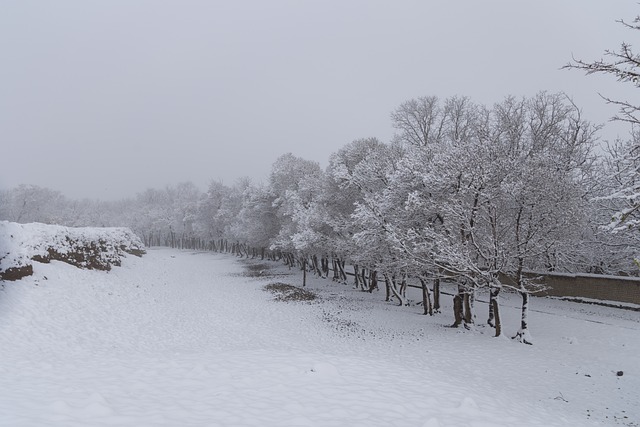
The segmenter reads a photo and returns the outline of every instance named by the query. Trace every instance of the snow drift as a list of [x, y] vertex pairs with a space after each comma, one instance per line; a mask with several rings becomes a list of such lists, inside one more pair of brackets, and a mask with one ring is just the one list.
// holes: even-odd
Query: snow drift
[[110, 270], [112, 266], [120, 266], [123, 255], [127, 253], [139, 256], [145, 253], [144, 246], [138, 237], [129, 228], [76, 228], [42, 224], [38, 223], [21, 224], [4, 221], [0, 221], [0, 280], [18, 280], [23, 277], [33, 274], [32, 261], [47, 263], [53, 260], [62, 261], [80, 268], [103, 270]]

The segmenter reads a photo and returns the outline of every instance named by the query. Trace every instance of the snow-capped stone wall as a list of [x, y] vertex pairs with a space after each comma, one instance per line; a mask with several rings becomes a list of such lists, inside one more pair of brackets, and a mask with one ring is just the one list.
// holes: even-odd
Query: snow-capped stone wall
[[141, 256], [145, 253], [144, 246], [138, 237], [129, 228], [94, 228], [90, 227], [76, 228], [36, 223], [22, 224], [4, 221], [0, 221], [0, 280], [18, 280], [33, 273], [32, 261], [48, 263], [52, 260], [62, 261], [81, 268], [89, 269], [110, 270], [112, 266], [119, 266], [125, 253]]

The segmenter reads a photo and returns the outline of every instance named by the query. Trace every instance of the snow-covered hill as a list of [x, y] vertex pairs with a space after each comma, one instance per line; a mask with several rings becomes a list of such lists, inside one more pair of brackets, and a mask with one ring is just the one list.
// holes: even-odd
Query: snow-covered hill
[[0, 280], [17, 280], [32, 273], [32, 261], [48, 262], [52, 260], [63, 261], [81, 268], [108, 270], [114, 265], [119, 267], [122, 256], [126, 253], [140, 255], [144, 253], [144, 246], [136, 235], [127, 228], [96, 228], [90, 227], [76, 228], [36, 223], [22, 224], [4, 221], [0, 221]]
[[[284, 303], [262, 288], [275, 281], [299, 286], [301, 277], [274, 263], [253, 268], [261, 274], [246, 274], [242, 261], [226, 255], [151, 249], [144, 258], [125, 256], [121, 267], [108, 272], [78, 269], [62, 262], [33, 263], [34, 274], [0, 290], [0, 426], [409, 426], [428, 427], [639, 425], [638, 391], [640, 387], [640, 316], [635, 312], [534, 297], [530, 319], [535, 346], [526, 346], [507, 339], [495, 339], [481, 327], [471, 332], [446, 328], [451, 321], [449, 298], [445, 298], [444, 312], [434, 317], [421, 316], [421, 307], [400, 307], [384, 302], [379, 293], [361, 293], [347, 286], [320, 279], [310, 279], [308, 288], [321, 298], [308, 302]], [[505, 332], [512, 335], [517, 327], [519, 302], [506, 296], [502, 301]], [[484, 316], [486, 307], [479, 301], [478, 316]]]

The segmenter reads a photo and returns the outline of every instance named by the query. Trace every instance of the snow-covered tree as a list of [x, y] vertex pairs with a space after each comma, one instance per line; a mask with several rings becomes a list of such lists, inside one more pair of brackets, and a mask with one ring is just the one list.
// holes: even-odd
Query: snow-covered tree
[[[395, 297], [402, 306], [406, 304], [405, 292], [406, 288], [408, 271], [406, 265], [390, 243], [388, 237], [390, 227], [394, 221], [394, 213], [402, 208], [395, 204], [392, 199], [385, 197], [386, 191], [390, 183], [389, 179], [398, 170], [399, 162], [404, 154], [404, 150], [401, 144], [374, 146], [354, 167], [348, 178], [351, 185], [355, 185], [360, 191], [362, 195], [362, 199], [356, 202], [356, 209], [351, 216], [352, 232], [356, 250], [352, 257], [352, 262], [368, 270], [369, 281], [375, 286], [378, 278], [384, 279], [386, 291], [386, 300]], [[366, 282], [367, 276], [361, 271], [362, 286], [371, 290], [372, 284]]]
[[[509, 98], [490, 109], [477, 107], [454, 98], [443, 104], [463, 107], [454, 109], [431, 104], [433, 111], [448, 111], [439, 122], [439, 137], [426, 144], [409, 143], [395, 173], [388, 177], [388, 185], [374, 205], [395, 247], [412, 260], [414, 272], [425, 276], [443, 274], [456, 279], [460, 285], [460, 293], [455, 310], [456, 323], [473, 324], [472, 300], [475, 289], [486, 286], [491, 290], [490, 323], [495, 325], [498, 293], [504, 285], [516, 290], [523, 296], [522, 322], [518, 338], [525, 342], [532, 342], [528, 333], [527, 316], [529, 295], [540, 287], [525, 274], [527, 270], [543, 268], [547, 254], [568, 248], [563, 242], [575, 241], [584, 222], [585, 191], [582, 185], [583, 170], [591, 164], [590, 154], [595, 128], [582, 120], [578, 110], [564, 95], [542, 93], [530, 99]], [[403, 210], [388, 209], [381, 213], [385, 206], [403, 206]], [[512, 276], [513, 282], [504, 280]]]
[[525, 269], [540, 269], [549, 253], [560, 248], [560, 242], [578, 242], [581, 227], [585, 224], [585, 205], [587, 200], [583, 178], [592, 161], [591, 151], [595, 142], [595, 127], [581, 118], [579, 109], [562, 94], [543, 93], [521, 103], [524, 113], [517, 112], [520, 108], [513, 109], [514, 101], [509, 99], [494, 108], [497, 118], [496, 126], [503, 136], [495, 141], [506, 155], [506, 165], [509, 171], [502, 183], [503, 202], [508, 212], [507, 225], [511, 231], [510, 238], [506, 243], [508, 252], [507, 272], [515, 278], [515, 288], [523, 297], [521, 327], [516, 337], [526, 343], [532, 342], [528, 331], [527, 314], [529, 294], [540, 286], [525, 276]]
[[[594, 198], [594, 203], [598, 208], [599, 217], [597, 223], [606, 234], [595, 232], [601, 247], [594, 249], [601, 255], [597, 261], [602, 268], [603, 272], [614, 273], [623, 271], [629, 273], [636, 273], [639, 266], [637, 248], [640, 241], [640, 188], [640, 132], [637, 128], [632, 130], [630, 140], [618, 140], [608, 145], [604, 163], [599, 196]], [[636, 261], [632, 269], [631, 259]]]
[[235, 222], [232, 226], [232, 234], [241, 241], [245, 242], [250, 246], [261, 250], [261, 256], [264, 256], [264, 250], [269, 248], [273, 240], [277, 235], [279, 231], [279, 223], [276, 214], [276, 210], [273, 204], [275, 197], [267, 186], [263, 185], [249, 185], [244, 190], [242, 197], [242, 205]]
[[228, 220], [224, 217], [224, 207], [230, 196], [231, 189], [219, 181], [211, 181], [206, 193], [202, 196], [198, 204], [196, 227], [199, 235], [208, 240], [215, 240], [227, 237], [225, 234]]
[[314, 228], [320, 225], [315, 223], [319, 191], [323, 180], [323, 172], [318, 163], [300, 158], [288, 153], [279, 157], [272, 166], [269, 183], [274, 196], [273, 205], [276, 209], [276, 216], [280, 224], [278, 235], [272, 241], [271, 248], [276, 249], [299, 258], [306, 274], [308, 257], [321, 248], [321, 236]]
[[362, 203], [365, 194], [372, 190], [356, 176], [358, 165], [375, 152], [385, 150], [385, 145], [375, 138], [367, 138], [353, 141], [331, 155], [329, 159], [329, 164], [326, 171], [326, 181], [324, 191], [324, 202], [327, 212], [326, 219], [333, 232], [333, 236], [330, 240], [333, 252], [342, 260], [347, 259], [352, 260], [358, 251], [353, 241], [354, 225], [352, 216], [357, 204]]
[[2, 192], [0, 208], [0, 219], [21, 223], [38, 222], [49, 224], [62, 224], [65, 220], [64, 214], [67, 204], [67, 200], [60, 192], [46, 188], [33, 185], [19, 185], [18, 187]]
[[[618, 107], [620, 111], [611, 119], [632, 124], [631, 139], [625, 143], [615, 143], [610, 147], [614, 165], [613, 172], [617, 184], [605, 197], [622, 205], [612, 216], [611, 222], [608, 227], [613, 233], [628, 232], [636, 233], [640, 228], [638, 213], [640, 209], [640, 174], [638, 157], [640, 153], [640, 139], [638, 135], [640, 123], [640, 104], [624, 99], [614, 99], [605, 95], [601, 95], [607, 102]], [[602, 59], [590, 62], [575, 58], [562, 68], [583, 70], [587, 75], [596, 74], [611, 75], [620, 82], [634, 89], [640, 88], [640, 55], [633, 50], [630, 43], [622, 42], [618, 50], [606, 50]], [[630, 23], [623, 20], [617, 21], [626, 28], [633, 31], [640, 31], [640, 14]]]
[[609, 227], [613, 233], [628, 231], [640, 231], [640, 128], [632, 131], [630, 140], [623, 142], [619, 141], [609, 146], [609, 152], [611, 156], [609, 171], [613, 180], [613, 192], [599, 200], [609, 200], [619, 207], [613, 215], [612, 221]]

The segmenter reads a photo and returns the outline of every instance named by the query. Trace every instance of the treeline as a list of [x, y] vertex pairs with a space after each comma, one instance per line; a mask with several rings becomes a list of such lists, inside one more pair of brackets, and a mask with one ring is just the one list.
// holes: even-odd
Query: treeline
[[277, 159], [266, 184], [243, 179], [231, 185], [213, 181], [204, 195], [191, 183], [144, 191], [133, 199], [116, 202], [70, 201], [54, 190], [23, 186], [1, 193], [0, 218], [20, 222], [36, 221], [69, 225], [128, 226], [149, 245], [232, 251], [241, 255], [278, 258], [323, 277], [346, 281], [345, 265], [354, 267], [358, 287], [369, 290], [383, 282], [390, 297], [405, 305], [407, 280], [423, 283], [426, 310], [434, 312], [432, 295], [442, 278], [458, 283], [455, 305], [455, 325], [471, 326], [475, 321], [473, 298], [481, 288], [490, 294], [488, 322], [500, 336], [498, 296], [503, 289], [516, 290], [522, 297], [522, 319], [517, 339], [531, 343], [527, 322], [528, 297], [541, 288], [529, 271], [556, 271], [638, 275], [633, 253], [637, 245], [634, 217], [637, 213], [625, 195], [638, 166], [632, 154], [640, 138], [632, 132], [628, 141], [612, 142], [603, 154], [597, 139], [598, 127], [583, 119], [580, 110], [565, 95], [542, 92], [529, 99], [508, 98], [492, 106], [479, 105], [464, 97], [447, 98], [423, 97], [404, 102], [390, 115], [397, 134], [389, 144], [372, 138], [353, 141], [331, 155], [324, 171], [317, 162], [286, 154]]

